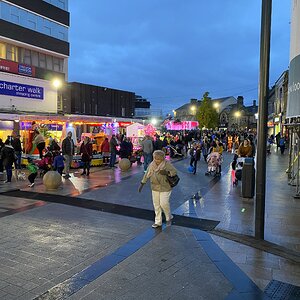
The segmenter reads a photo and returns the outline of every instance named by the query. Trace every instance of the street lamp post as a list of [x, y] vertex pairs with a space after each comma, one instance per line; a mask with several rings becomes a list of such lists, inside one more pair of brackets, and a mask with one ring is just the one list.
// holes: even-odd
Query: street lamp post
[[272, 0], [262, 0], [261, 34], [260, 49], [260, 69], [259, 92], [259, 109], [257, 133], [257, 155], [256, 186], [255, 209], [255, 237], [259, 239], [264, 239], [265, 215], [265, 200], [266, 178], [266, 155], [267, 115], [267, 106], [269, 86], [269, 76], [270, 54], [271, 19], [272, 9]]

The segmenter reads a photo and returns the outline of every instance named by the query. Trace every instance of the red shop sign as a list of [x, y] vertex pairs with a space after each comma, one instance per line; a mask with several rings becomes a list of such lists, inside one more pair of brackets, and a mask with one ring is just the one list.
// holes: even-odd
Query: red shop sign
[[0, 59], [0, 71], [8, 72], [12, 73], [17, 74], [28, 76], [35, 77], [35, 67], [23, 64], [19, 64], [15, 62]]

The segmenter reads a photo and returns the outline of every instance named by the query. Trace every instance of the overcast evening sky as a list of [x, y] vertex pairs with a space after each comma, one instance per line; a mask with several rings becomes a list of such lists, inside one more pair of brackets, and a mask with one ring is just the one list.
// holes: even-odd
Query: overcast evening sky
[[[69, 61], [69, 82], [75, 81], [134, 92], [150, 100], [153, 109], [162, 108], [165, 114], [194, 98], [200, 99], [205, 91], [209, 91], [212, 98], [243, 95], [246, 103], [250, 105], [254, 99], [258, 99], [258, 91], [261, 9], [262, 0], [83, 0], [70, 0], [69, 5], [71, 20], [69, 40], [71, 44], [71, 55]], [[289, 64], [290, 26], [291, 0], [273, 0], [270, 75], [270, 84], [272, 86]]]

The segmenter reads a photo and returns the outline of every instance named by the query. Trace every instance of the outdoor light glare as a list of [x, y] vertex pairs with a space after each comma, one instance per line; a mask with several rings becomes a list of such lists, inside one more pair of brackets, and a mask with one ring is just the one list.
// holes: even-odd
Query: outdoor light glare
[[255, 119], [258, 119], [258, 113], [255, 113]]
[[241, 116], [241, 112], [237, 111], [234, 113], [235, 117], [240, 117]]
[[214, 108], [218, 108], [220, 106], [218, 102], [215, 102], [213, 105]]
[[192, 111], [195, 111], [196, 109], [195, 105], [194, 107], [193, 105], [191, 108]]
[[53, 82], [52, 81], [54, 87], [56, 88], [60, 88], [62, 84], [61, 80], [57, 79], [54, 79]]
[[155, 125], [157, 124], [157, 121], [154, 117], [151, 121], [152, 124]]

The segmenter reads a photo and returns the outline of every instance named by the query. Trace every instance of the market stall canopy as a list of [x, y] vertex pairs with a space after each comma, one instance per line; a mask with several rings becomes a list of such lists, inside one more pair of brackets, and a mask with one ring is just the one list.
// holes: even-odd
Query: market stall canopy
[[126, 131], [126, 136], [129, 137], [144, 137], [145, 134], [144, 131], [145, 126], [139, 123], [134, 123], [131, 125], [127, 126]]

